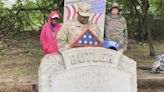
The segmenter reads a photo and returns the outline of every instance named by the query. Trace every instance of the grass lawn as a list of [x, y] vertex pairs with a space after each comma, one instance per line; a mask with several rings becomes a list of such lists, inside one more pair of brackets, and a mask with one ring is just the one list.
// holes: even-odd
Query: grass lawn
[[[137, 62], [138, 71], [137, 72], [138, 77], [161, 77], [164, 75], [162, 74], [154, 74], [150, 73], [150, 69], [151, 69], [156, 58], [157, 57], [150, 57], [149, 54], [149, 48], [148, 44], [144, 43], [145, 44], [138, 43], [140, 44], [136, 44], [134, 47], [134, 48], [131, 49], [126, 52], [125, 51], [125, 55], [126, 55], [133, 59]], [[155, 42], [154, 45], [156, 56], [161, 55], [159, 54], [164, 54], [164, 48], [163, 50], [164, 46], [164, 43], [158, 42], [159, 43]], [[141, 68], [143, 69], [147, 69], [145, 70], [141, 70]]]
[[[140, 43], [138, 44], [137, 44], [131, 49], [126, 52], [125, 51], [125, 55], [126, 55], [133, 59], [137, 62], [137, 67], [144, 67], [151, 68], [155, 60], [155, 57], [150, 57], [149, 54], [149, 48], [148, 44], [144, 43], [145, 44]], [[164, 48], [163, 50], [164, 46], [164, 43], [157, 42], [159, 43], [155, 42], [154, 45], [156, 56], [162, 54], [164, 54]]]
[[4, 44], [4, 49], [6, 52], [1, 55], [0, 56], [0, 75], [4, 75], [17, 77], [22, 76], [36, 76], [37, 74], [38, 69], [40, 61], [43, 56], [42, 49], [41, 51], [40, 45], [38, 40], [36, 40], [30, 39], [32, 40], [16, 41], [9, 42], [12, 43], [8, 46], [5, 46]]
[[40, 60], [42, 56], [36, 55], [32, 56], [21, 56], [7, 57], [3, 57], [6, 59], [0, 62], [0, 74], [14, 76], [18, 76], [33, 75], [37, 75], [38, 65], [39, 67]]

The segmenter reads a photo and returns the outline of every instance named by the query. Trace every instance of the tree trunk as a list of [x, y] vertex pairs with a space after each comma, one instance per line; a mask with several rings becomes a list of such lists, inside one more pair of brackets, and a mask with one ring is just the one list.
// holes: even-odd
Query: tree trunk
[[151, 30], [149, 24], [150, 16], [149, 18], [149, 13], [148, 12], [149, 8], [150, 4], [149, 6], [149, 1], [147, 0], [142, 0], [143, 6], [144, 4], [143, 9], [144, 15], [143, 19], [145, 27], [145, 32], [147, 32], [148, 36], [147, 35], [147, 39], [149, 46], [150, 56], [155, 56], [155, 51], [153, 46], [153, 42]]
[[146, 21], [147, 28], [146, 28], [148, 35], [147, 39], [148, 38], [149, 47], [150, 55], [151, 56], [155, 56], [155, 52], [153, 44], [152, 34], [151, 30], [149, 26], [149, 17], [148, 15], [145, 21]]
[[138, 21], [138, 28], [137, 26], [138, 30], [139, 31], [140, 31], [138, 35], [137, 35], [139, 40], [141, 41], [145, 40], [144, 37], [145, 31], [144, 33], [143, 26], [144, 28], [144, 23], [142, 22], [142, 18], [140, 14], [138, 8], [137, 10], [137, 6], [140, 6], [137, 0], [131, 0], [132, 5], [133, 4], [135, 11]]

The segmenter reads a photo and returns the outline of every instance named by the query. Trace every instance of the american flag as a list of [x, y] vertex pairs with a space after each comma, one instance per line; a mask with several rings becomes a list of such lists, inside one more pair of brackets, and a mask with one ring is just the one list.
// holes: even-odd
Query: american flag
[[[92, 11], [92, 15], [91, 15], [89, 20], [92, 22], [97, 24], [99, 21], [99, 20], [103, 14], [105, 10], [106, 4], [105, 0], [91, 0], [90, 2], [92, 10], [90, 11]], [[68, 21], [66, 20], [71, 20], [75, 18], [77, 15], [78, 8], [77, 3], [73, 4], [69, 4], [65, 6], [65, 7], [67, 14], [66, 19], [64, 20]]]
[[76, 47], [89, 46], [102, 46], [102, 44], [100, 40], [88, 29], [85, 31], [84, 32], [84, 33], [78, 37], [78, 38], [72, 45], [72, 47]]

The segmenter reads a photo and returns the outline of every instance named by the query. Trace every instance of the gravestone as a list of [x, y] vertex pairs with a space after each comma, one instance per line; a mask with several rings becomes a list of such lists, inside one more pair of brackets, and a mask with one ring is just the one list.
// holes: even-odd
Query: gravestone
[[122, 56], [122, 51], [116, 51], [99, 47], [85, 47], [83, 48], [78, 48], [70, 49], [66, 51], [62, 52], [62, 53], [66, 67], [66, 70], [65, 70], [55, 73], [52, 74], [51, 77], [53, 91], [51, 92], [137, 92], [136, 73], [136, 63], [131, 59], [123, 55]]

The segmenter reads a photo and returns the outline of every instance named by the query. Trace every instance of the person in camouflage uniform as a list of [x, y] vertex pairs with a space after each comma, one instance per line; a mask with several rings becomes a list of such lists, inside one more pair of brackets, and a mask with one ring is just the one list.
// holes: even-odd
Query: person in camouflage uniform
[[110, 9], [110, 15], [108, 16], [106, 16], [105, 25], [105, 30], [104, 34], [105, 33], [104, 35], [106, 40], [112, 40], [118, 42], [123, 50], [126, 51], [127, 49], [128, 39], [128, 35], [127, 28], [126, 19], [118, 13], [122, 10], [119, 8], [119, 4], [117, 3], [113, 3], [111, 8]]
[[67, 21], [62, 27], [59, 33], [58, 34], [57, 39], [59, 50], [67, 49], [71, 47], [72, 43], [86, 30], [84, 29], [90, 29], [98, 38], [98, 39], [102, 41], [103, 39], [102, 34], [99, 27], [95, 24], [93, 24], [93, 23], [89, 21], [89, 17], [91, 14], [90, 9], [91, 11], [91, 6], [87, 3], [82, 2], [84, 3], [79, 3], [78, 8], [79, 8], [77, 14], [77, 18], [74, 19], [70, 21]]
[[[91, 10], [91, 6], [88, 4], [83, 2], [78, 5], [78, 14], [77, 18], [67, 22], [64, 24], [57, 35], [57, 42], [59, 49], [60, 52], [65, 49], [65, 50], [71, 48], [72, 42], [74, 42], [84, 31], [87, 27], [89, 29], [101, 40], [103, 39], [102, 34], [100, 30], [97, 25], [90, 22], [89, 21], [89, 16], [91, 15], [90, 10]], [[62, 55], [60, 53], [57, 53], [53, 54], [48, 54], [43, 57], [40, 64], [38, 74], [39, 72], [39, 92], [52, 92], [51, 80], [50, 78], [51, 74], [56, 73], [60, 71], [65, 70], [65, 68], [64, 61]]]

